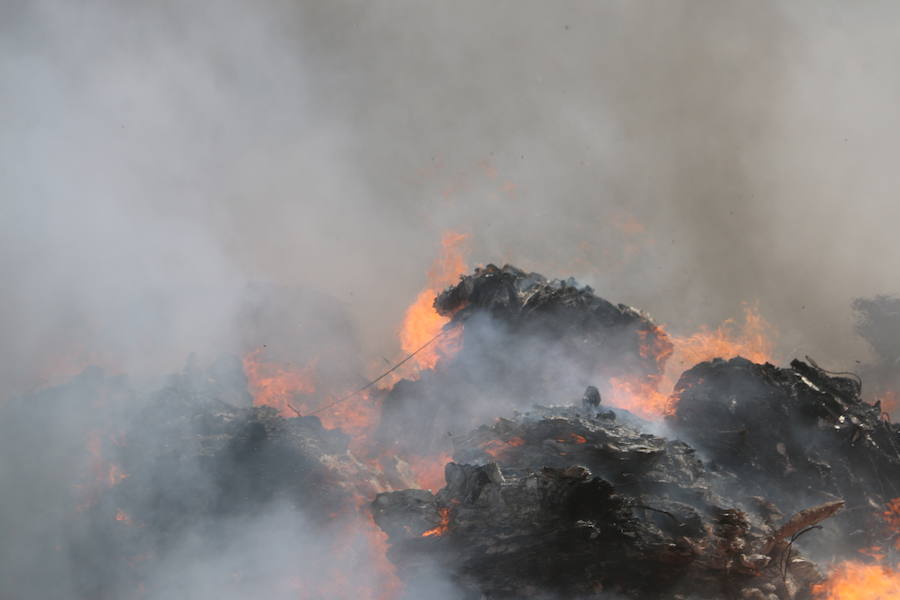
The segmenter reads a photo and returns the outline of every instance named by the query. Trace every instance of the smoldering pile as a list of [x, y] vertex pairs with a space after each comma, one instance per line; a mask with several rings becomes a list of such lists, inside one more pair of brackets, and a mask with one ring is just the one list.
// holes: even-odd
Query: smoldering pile
[[[373, 502], [377, 521], [392, 538], [391, 558], [413, 579], [425, 560], [438, 560], [475, 597], [600, 597], [609, 592], [628, 598], [808, 598], [825, 573], [824, 561], [859, 558], [869, 548], [891, 548], [897, 533], [884, 526], [881, 510], [900, 493], [900, 428], [883, 417], [879, 406], [862, 401], [860, 381], [852, 376], [830, 374], [811, 362], [793, 361], [789, 369], [737, 358], [701, 363], [681, 376], [664, 433], [626, 412], [594, 407], [599, 394], [593, 389], [567, 406], [535, 406], [453, 438], [453, 462], [446, 466], [446, 487], [435, 494], [418, 489], [384, 493]], [[664, 355], [668, 342], [661, 331], [640, 313], [596, 299], [590, 290], [511, 269], [488, 266], [437, 298], [437, 310], [456, 310], [454, 321], [468, 323], [489, 314], [494, 321], [517, 324], [534, 312], [538, 323], [518, 325], [524, 329], [547, 328], [580, 344], [599, 332], [585, 323], [600, 323], [600, 339], [618, 345], [630, 338], [622, 332], [634, 327], [631, 341], [658, 351], [634, 353], [648, 360], [636, 366], [642, 377], [656, 375], [652, 359]], [[478, 357], [504, 351], [506, 342], [492, 347], [476, 332]], [[435, 378], [420, 380], [419, 402], [430, 401]], [[470, 331], [464, 324], [463, 362]], [[583, 311], [573, 327], [569, 311]], [[622, 368], [611, 361], [604, 361], [606, 369]], [[560, 397], [541, 388], [548, 400]]]
[[[20, 552], [46, 569], [75, 570], [78, 598], [160, 598], [177, 588], [177, 582], [155, 579], [154, 569], [182, 544], [186, 529], [212, 549], [224, 543], [226, 525], [277, 506], [304, 515], [304, 525], [328, 539], [341, 517], [362, 508], [390, 538], [388, 556], [411, 597], [428, 589], [437, 571], [453, 590], [442, 597], [483, 598], [562, 597], [807, 599], [831, 562], [862, 557], [861, 551], [894, 546], [896, 532], [883, 524], [881, 510], [900, 493], [900, 428], [861, 398], [860, 382], [851, 375], [827, 373], [810, 360], [782, 368], [735, 358], [702, 363], [685, 372], [676, 387], [670, 416], [654, 424], [604, 402], [614, 378], [656, 383], [673, 346], [664, 331], [639, 310], [607, 302], [572, 280], [552, 280], [513, 268], [488, 266], [466, 276], [436, 299], [435, 310], [451, 318], [445, 330], [458, 332], [458, 350], [414, 380], [402, 380], [382, 395], [350, 400], [382, 403], [381, 421], [363, 446], [311, 415], [285, 416], [266, 406], [253, 406], [240, 360], [224, 358], [207, 369], [192, 364], [139, 402], [127, 381], [91, 369], [65, 387], [42, 392], [3, 407], [3, 420], [16, 435], [2, 440], [4, 451], [59, 465], [44, 485], [46, 506], [83, 502], [81, 509], [57, 511], [66, 531], [44, 535]], [[346, 571], [356, 567], [322, 551], [313, 568], [288, 562], [253, 579], [244, 573], [220, 584], [238, 597], [264, 592], [271, 598], [400, 597], [386, 576], [349, 586], [303, 579], [331, 563]], [[61, 413], [90, 433], [105, 424], [80, 416], [71, 398], [98, 403], [129, 427], [106, 440], [99, 454], [116, 460], [103, 465], [102, 478], [114, 479], [85, 501], [70, 486], [76, 448], [56, 449], [46, 424]], [[408, 461], [452, 452], [452, 461], [442, 464], [446, 485], [438, 491], [415, 489]], [[295, 569], [302, 576], [286, 587], [276, 578]], [[54, 597], [52, 575], [34, 597]]]

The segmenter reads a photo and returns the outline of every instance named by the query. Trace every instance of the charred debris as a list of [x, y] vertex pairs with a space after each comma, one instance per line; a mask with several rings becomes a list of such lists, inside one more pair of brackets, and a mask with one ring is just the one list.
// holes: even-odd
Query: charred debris
[[[900, 428], [885, 418], [879, 406], [863, 402], [858, 377], [826, 372], [810, 359], [793, 361], [788, 369], [756, 364], [739, 357], [699, 364], [685, 373], [676, 386], [677, 407], [660, 428], [624, 412], [595, 407], [598, 390], [570, 395], [568, 405], [519, 407], [511, 415], [452, 438], [454, 460], [445, 467], [446, 486], [435, 494], [420, 489], [381, 493], [372, 504], [377, 523], [391, 536], [391, 557], [412, 580], [425, 562], [434, 559], [451, 571], [474, 598], [569, 597], [807, 599], [829, 561], [859, 557], [867, 547], [891, 548], [895, 534], [880, 519], [885, 504], [900, 494]], [[436, 298], [436, 308], [464, 325], [465, 340], [457, 362], [446, 370], [464, 369], [470, 351], [483, 360], [515, 353], [523, 371], [517, 374], [547, 398], [559, 398], [536, 381], [526, 343], [509, 348], [507, 336], [535, 336], [563, 346], [590, 372], [625, 372], [653, 378], [672, 347], [664, 333], [639, 311], [608, 303], [571, 281], [551, 281], [513, 268], [487, 266]], [[470, 324], [484, 318], [502, 330], [501, 343], [492, 347]], [[427, 403], [439, 374], [408, 385], [426, 390], [412, 395]]]
[[[277, 501], [323, 522], [369, 501], [376, 524], [389, 536], [389, 559], [412, 588], [438, 565], [465, 598], [808, 599], [829, 561], [860, 557], [861, 549], [892, 546], [895, 534], [880, 521], [884, 505], [900, 495], [900, 428], [861, 397], [861, 383], [854, 375], [829, 373], [808, 359], [783, 368], [736, 358], [702, 363], [685, 372], [675, 388], [676, 410], [659, 424], [605, 405], [608, 378], [625, 376], [650, 381], [658, 379], [673, 346], [663, 330], [637, 309], [608, 302], [572, 280], [552, 280], [513, 268], [490, 265], [464, 277], [435, 300], [435, 308], [462, 332], [458, 352], [416, 380], [403, 380], [383, 395], [380, 425], [371, 441], [385, 456], [451, 453], [442, 490], [413, 489], [402, 459], [380, 469], [351, 450], [348, 435], [324, 428], [316, 416], [283, 417], [268, 407], [252, 407], [240, 361], [225, 358], [206, 370], [191, 365], [138, 403], [127, 381], [91, 370], [65, 386], [30, 396], [1, 407], [6, 430], [16, 433], [0, 441], [6, 455], [61, 463], [47, 480], [44, 513], [81, 501], [63, 474], [76, 471], [74, 448], [48, 450], [48, 423], [63, 420], [89, 433], [100, 426], [71, 408], [103, 398], [104, 410], [131, 426], [103, 449], [127, 475], [87, 503], [64, 534], [72, 543], [65, 566], [58, 562], [59, 532], [35, 538], [28, 552], [50, 573], [42, 593], [51, 598], [53, 569], [76, 567], [83, 597], [110, 598], [144, 580], [155, 559], [174, 546], [185, 523], [201, 523], [214, 547], [221, 518], [260, 511]], [[26, 462], [9, 464], [27, 478]], [[22, 525], [3, 523], [7, 531]]]

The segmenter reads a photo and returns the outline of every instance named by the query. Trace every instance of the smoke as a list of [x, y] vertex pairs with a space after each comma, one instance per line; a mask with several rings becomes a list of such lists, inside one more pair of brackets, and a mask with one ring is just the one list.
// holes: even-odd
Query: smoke
[[[396, 328], [424, 279], [446, 229], [468, 233], [474, 262], [508, 262], [552, 276], [575, 276], [607, 298], [636, 305], [679, 332], [739, 314], [742, 301], [754, 302], [779, 331], [781, 356], [811, 354], [824, 365], [851, 366], [868, 351], [853, 333], [852, 298], [899, 291], [893, 278], [900, 260], [895, 230], [898, 220], [895, 109], [900, 83], [896, 73], [895, 5], [883, 1], [852, 8], [834, 1], [763, 2], [683, 1], [546, 3], [514, 1], [452, 3], [238, 0], [211, 3], [14, 0], [0, 5], [0, 282], [0, 379], [4, 398], [97, 362], [109, 370], [145, 376], [178, 370], [192, 351], [209, 357], [267, 343], [300, 361], [323, 345], [334, 351], [331, 373], [346, 375], [397, 353]], [[271, 291], [282, 317], [248, 321]], [[53, 434], [80, 440], [69, 421], [59, 418]], [[10, 465], [4, 479], [24, 476]], [[23, 491], [18, 507], [34, 500]]]
[[370, 357], [396, 353], [395, 329], [448, 228], [468, 232], [475, 262], [510, 262], [551, 275], [576, 275], [606, 296], [642, 307], [678, 330], [736, 315], [742, 301], [759, 301], [761, 312], [779, 328], [784, 356], [806, 352], [846, 364], [866, 351], [852, 336], [851, 298], [896, 290], [889, 279], [900, 252], [891, 241], [897, 213], [890, 160], [897, 144], [890, 126], [898, 82], [892, 64], [891, 5], [876, 3], [854, 12], [837, 3], [650, 2], [646, 3], [455, 3], [452, 7], [403, 2], [365, 3], [224, 2], [202, 9], [171, 1], [135, 6], [98, 1], [77, 4], [48, 1], [6, 3], [2, 9], [3, 196], [3, 378], [24, 387], [76, 353], [125, 370], [175, 368], [189, 352], [221, 348], [234, 339], [233, 322], [247, 281], [266, 281], [321, 290], [344, 304], [360, 331], [363, 354]]

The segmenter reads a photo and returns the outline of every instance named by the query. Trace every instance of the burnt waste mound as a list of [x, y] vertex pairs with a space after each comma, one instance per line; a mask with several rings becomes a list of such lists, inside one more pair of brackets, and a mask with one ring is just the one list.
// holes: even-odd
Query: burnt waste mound
[[[185, 598], [434, 598], [436, 581], [442, 585], [440, 598], [566, 598], [806, 600], [832, 560], [864, 559], [861, 549], [893, 546], [896, 534], [881, 517], [886, 503], [900, 496], [900, 429], [861, 396], [860, 382], [852, 375], [828, 373], [807, 359], [783, 368], [736, 358], [701, 363], [684, 373], [675, 390], [675, 412], [662, 423], [649, 423], [603, 402], [611, 377], [658, 378], [673, 347], [663, 331], [640, 311], [608, 302], [572, 280], [551, 280], [510, 267], [488, 266], [466, 276], [436, 299], [436, 309], [451, 319], [447, 329], [458, 331], [460, 350], [414, 381], [403, 381], [384, 393], [350, 398], [348, 402], [382, 402], [381, 421], [364, 441], [325, 427], [316, 415], [282, 416], [272, 407], [254, 406], [240, 358], [226, 356], [205, 367], [192, 360], [180, 373], [147, 384], [91, 368], [67, 383], [0, 404], [0, 476], [5, 498], [0, 510], [0, 598], [140, 599]], [[451, 453], [442, 490], [415, 489], [406, 459], [433, 460], [436, 450]], [[383, 571], [384, 548], [406, 590], [395, 588]]]
[[550, 279], [509, 266], [488, 265], [460, 278], [460, 282], [437, 296], [434, 304], [436, 312], [452, 319], [444, 328], [459, 335], [459, 351], [441, 361], [435, 370], [424, 372], [418, 380], [398, 382], [384, 400], [380, 439], [399, 448], [438, 451], [449, 449], [448, 434], [462, 433], [501, 414], [538, 403], [580, 396], [586, 386], [595, 384], [605, 396], [610, 377], [626, 377], [637, 380], [659, 378], [673, 347], [667, 335], [645, 313], [623, 304], [614, 304], [596, 295], [591, 287], [578, 284], [574, 279]]
[[811, 598], [811, 586], [822, 580], [823, 570], [816, 563], [861, 558], [868, 547], [890, 548], [898, 535], [881, 519], [885, 504], [900, 494], [900, 427], [884, 418], [879, 407], [861, 401], [857, 379], [830, 375], [814, 365], [799, 361], [784, 369], [736, 358], [703, 363], [686, 372], [677, 386], [678, 405], [665, 438], [619, 422], [614, 413], [583, 406], [539, 407], [454, 438], [454, 461], [446, 466], [446, 486], [436, 494], [416, 489], [380, 494], [373, 504], [377, 522], [392, 538], [391, 558], [413, 579], [422, 562], [435, 559], [450, 569], [473, 598], [570, 597], [683, 598]]
[[777, 522], [768, 503], [719, 495], [727, 476], [708, 469], [688, 444], [665, 439], [616, 422], [612, 413], [588, 414], [573, 407], [538, 408], [455, 439], [454, 461], [446, 466], [446, 486], [435, 495], [421, 489], [381, 493], [372, 504], [376, 522], [391, 536], [391, 559], [400, 566], [401, 576], [413, 580], [434, 560], [455, 574], [457, 584], [473, 598], [773, 598], [809, 598], [810, 586], [822, 578], [815, 564], [789, 543], [792, 535], [829, 518], [844, 505], [838, 500], [811, 506]]
[[701, 363], [684, 373], [676, 386], [677, 407], [667, 421], [675, 434], [695, 446], [710, 468], [728, 476], [726, 489], [733, 495], [764, 497], [788, 513], [812, 504], [844, 500], [847, 508], [804, 542], [823, 557], [842, 549], [854, 552], [871, 547], [890, 547], [897, 532], [886, 528], [880, 513], [889, 501], [900, 496], [900, 426], [890, 421], [878, 405], [861, 400], [861, 380], [849, 374], [830, 374], [810, 362], [794, 360], [787, 369], [767, 364], [761, 365], [739, 358]]

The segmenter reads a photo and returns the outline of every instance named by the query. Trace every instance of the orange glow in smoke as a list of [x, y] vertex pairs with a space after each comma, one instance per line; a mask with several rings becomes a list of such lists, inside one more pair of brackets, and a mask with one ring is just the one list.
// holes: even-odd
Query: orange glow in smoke
[[[824, 583], [814, 586], [813, 595], [816, 600], [883, 600], [900, 598], [900, 573], [894, 568], [881, 564], [868, 564], [855, 561], [848, 561], [840, 564], [830, 573], [828, 578]], [[900, 550], [900, 497], [889, 501], [881, 515], [894, 539], [894, 548]], [[880, 545], [860, 550], [861, 553], [879, 562], [883, 561], [888, 556]]]
[[128, 475], [122, 471], [120, 467], [115, 464], [111, 464], [107, 474], [106, 481], [109, 487], [112, 487], [116, 485], [124, 479], [128, 477]]
[[882, 513], [882, 517], [892, 533], [894, 538], [894, 548], [900, 552], [900, 498], [894, 498], [887, 503], [885, 509]]
[[658, 419], [663, 416], [672, 413], [674, 409], [674, 404], [669, 394], [659, 391], [660, 384], [658, 379], [618, 378], [614, 377], [609, 380], [611, 390], [610, 405], [628, 410], [643, 418], [650, 420]]
[[421, 489], [436, 491], [444, 487], [445, 483], [445, 465], [452, 460], [449, 454], [444, 453], [437, 456], [420, 457], [414, 456], [407, 459], [412, 476], [417, 487]]
[[[442, 250], [440, 255], [428, 271], [428, 286], [421, 291], [411, 306], [407, 309], [399, 334], [402, 350], [407, 354], [413, 353], [441, 332], [450, 319], [440, 315], [435, 310], [433, 304], [437, 295], [447, 287], [456, 283], [460, 275], [468, 270], [464, 257], [467, 235], [449, 232], [442, 237]], [[459, 334], [458, 330], [449, 333], [421, 351], [413, 359], [418, 369], [432, 369], [442, 356], [452, 356], [458, 348]]]
[[481, 449], [486, 453], [496, 459], [502, 459], [505, 453], [509, 451], [512, 448], [519, 447], [525, 444], [525, 440], [520, 437], [513, 437], [507, 440], [491, 440], [481, 445]]
[[852, 561], [848, 561], [837, 566], [831, 573], [825, 583], [813, 586], [813, 595], [816, 600], [894, 600], [900, 597], [900, 572], [881, 565], [870, 565]]
[[434, 536], [439, 537], [444, 535], [448, 531], [450, 518], [449, 513], [449, 508], [440, 508], [438, 510], [440, 517], [440, 522], [437, 526], [422, 533], [420, 537], [432, 537]]
[[[727, 320], [714, 329], [702, 328], [696, 333], [686, 336], [669, 336], [672, 347], [659, 340], [658, 336], [650, 337], [648, 332], [643, 332], [640, 353], [643, 358], [653, 357], [658, 365], [666, 367], [663, 376], [659, 378], [610, 378], [611, 389], [610, 405], [631, 411], [644, 418], [654, 420], [673, 413], [677, 400], [671, 397], [671, 393], [683, 371], [699, 363], [717, 358], [729, 359], [739, 355], [759, 364], [772, 361], [772, 327], [760, 314], [755, 306], [744, 305], [744, 321], [740, 324], [733, 319]], [[665, 333], [661, 327], [658, 331]]]
[[261, 348], [247, 354], [243, 359], [244, 372], [248, 380], [248, 386], [255, 406], [269, 406], [277, 409], [280, 415], [287, 418], [313, 414], [319, 418], [326, 429], [339, 429], [351, 437], [350, 448], [355, 451], [361, 451], [368, 443], [367, 435], [377, 426], [381, 408], [380, 400], [372, 399], [366, 390], [343, 402], [334, 402], [346, 396], [346, 391], [335, 395], [316, 395], [315, 374], [315, 360], [302, 367], [294, 368], [287, 364], [261, 360]]
[[260, 356], [263, 348], [259, 348], [245, 355], [243, 359], [244, 372], [247, 377], [249, 390], [253, 397], [253, 405], [258, 406], [269, 406], [278, 410], [279, 414], [285, 417], [293, 417], [297, 414], [291, 407], [298, 395], [313, 394], [315, 390], [313, 375], [315, 366], [314, 362], [298, 369], [292, 369], [285, 365], [261, 361]]
[[108, 460], [104, 451], [105, 441], [111, 439], [109, 435], [104, 436], [99, 431], [93, 431], [88, 434], [85, 444], [87, 456], [87, 471], [81, 479], [75, 486], [79, 496], [79, 502], [75, 509], [81, 512], [96, 504], [102, 492], [115, 486], [129, 476], [115, 463]]
[[881, 406], [882, 412], [893, 415], [894, 413], [900, 405], [900, 398], [894, 390], [886, 390], [878, 395], [875, 400], [881, 402]]
[[756, 306], [744, 305], [744, 321], [740, 324], [733, 319], [726, 320], [715, 329], [702, 328], [698, 333], [684, 337], [673, 337], [674, 353], [668, 364], [670, 370], [678, 371], [676, 378], [684, 371], [699, 363], [716, 358], [729, 359], [739, 355], [758, 364], [772, 361], [773, 344], [771, 340], [772, 327], [760, 314]]

